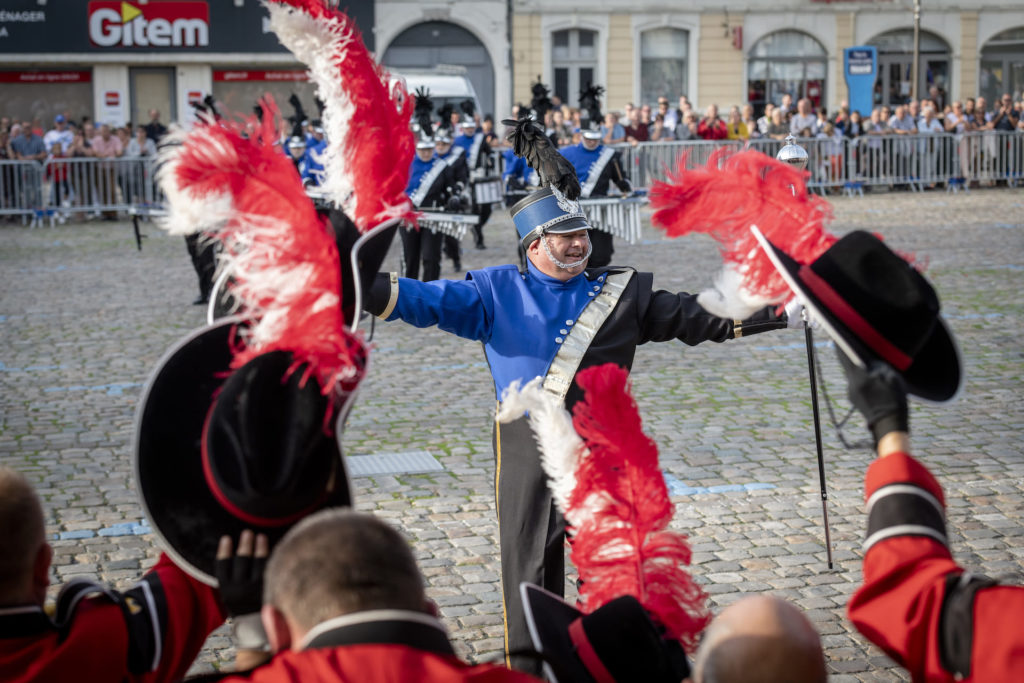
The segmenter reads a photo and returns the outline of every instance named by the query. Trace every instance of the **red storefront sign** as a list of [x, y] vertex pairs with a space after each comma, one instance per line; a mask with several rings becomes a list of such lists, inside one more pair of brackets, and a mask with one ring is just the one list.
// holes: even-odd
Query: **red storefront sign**
[[309, 80], [307, 72], [302, 70], [272, 70], [268, 71], [230, 70], [214, 70], [212, 79], [216, 82], [261, 81], [299, 82]]
[[66, 83], [79, 82], [86, 83], [91, 82], [91, 70], [79, 70], [77, 71], [0, 71], [0, 83]]
[[145, 4], [137, 5], [119, 0], [91, 0], [88, 4], [88, 31], [91, 44], [97, 47], [179, 47], [184, 48], [209, 46], [210, 23], [208, 2], [196, 0], [152, 0]]

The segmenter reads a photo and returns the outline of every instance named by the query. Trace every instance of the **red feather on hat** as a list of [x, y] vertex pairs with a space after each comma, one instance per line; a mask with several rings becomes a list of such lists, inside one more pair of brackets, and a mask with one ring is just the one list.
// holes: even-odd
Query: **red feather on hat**
[[327, 6], [323, 0], [268, 0], [270, 27], [297, 59], [308, 66], [310, 75], [324, 104], [323, 121], [328, 143], [325, 162], [325, 179], [321, 188], [353, 221], [362, 233], [394, 216], [411, 221], [416, 215], [405, 192], [416, 141], [409, 125], [414, 103], [401, 82], [391, 84], [388, 75], [369, 53], [353, 20], [341, 12]]
[[164, 226], [172, 233], [204, 232], [206, 238], [220, 241], [224, 249], [218, 258], [231, 277], [230, 289], [253, 324], [241, 330], [231, 366], [236, 369], [258, 355], [277, 350], [292, 351], [295, 364], [309, 363], [306, 373], [315, 373], [325, 394], [353, 386], [365, 372], [366, 351], [362, 340], [347, 331], [341, 308], [341, 281], [338, 251], [330, 223], [319, 217], [290, 160], [274, 142], [279, 139], [280, 115], [270, 96], [260, 101], [264, 113], [262, 122], [253, 117], [240, 121], [201, 121], [190, 131], [174, 130], [162, 148], [159, 180], [167, 198], [168, 216]]
[[694, 651], [699, 635], [712, 618], [706, 604], [707, 596], [685, 569], [692, 559], [686, 536], [667, 529], [674, 511], [658, 460], [657, 446], [643, 431], [637, 407], [631, 395], [626, 369], [610, 364], [580, 370], [576, 379], [585, 397], [573, 407], [573, 424], [589, 450], [580, 460], [576, 473], [576, 484], [565, 510], [566, 518], [575, 524], [571, 555], [581, 578], [580, 599], [585, 612], [592, 612], [614, 598], [627, 594], [635, 596], [660, 624], [689, 651]]
[[696, 232], [710, 234], [717, 241], [723, 260], [723, 271], [716, 279], [716, 289], [701, 293], [700, 304], [717, 315], [741, 319], [767, 304], [782, 302], [791, 296], [790, 290], [759, 245], [749, 227], [756, 225], [766, 238], [803, 265], [812, 262], [838, 239], [824, 228], [833, 213], [826, 201], [807, 192], [803, 172], [753, 149], [735, 153], [722, 150], [713, 154], [705, 166], [687, 170], [685, 155], [667, 181], [655, 182], [650, 191], [650, 203], [655, 210], [651, 221], [671, 238]]

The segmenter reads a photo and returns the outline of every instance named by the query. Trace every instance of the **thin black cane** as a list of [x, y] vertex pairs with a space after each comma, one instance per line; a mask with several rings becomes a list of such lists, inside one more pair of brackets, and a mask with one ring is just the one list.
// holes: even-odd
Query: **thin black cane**
[[828, 568], [833, 569], [833, 563], [827, 505], [828, 496], [827, 492], [818, 401], [815, 362], [813, 348], [813, 337], [811, 329], [806, 319], [804, 325], [813, 414], [818, 464], [820, 488], [825, 535]]

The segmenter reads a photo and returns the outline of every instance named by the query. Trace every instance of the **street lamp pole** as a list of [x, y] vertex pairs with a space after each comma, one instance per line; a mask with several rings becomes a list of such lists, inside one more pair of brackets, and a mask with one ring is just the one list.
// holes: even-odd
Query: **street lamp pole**
[[913, 13], [913, 50], [911, 76], [911, 99], [917, 101], [919, 94], [918, 90], [919, 70], [920, 48], [920, 12], [921, 14], [920, 0], [914, 0]]

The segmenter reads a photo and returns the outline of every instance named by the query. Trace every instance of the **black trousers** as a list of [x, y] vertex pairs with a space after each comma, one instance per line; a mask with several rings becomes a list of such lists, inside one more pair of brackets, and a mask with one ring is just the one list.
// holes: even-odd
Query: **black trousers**
[[526, 417], [507, 424], [495, 423], [493, 442], [496, 460], [496, 508], [498, 514], [506, 657], [513, 668], [540, 676], [542, 672], [540, 661], [534, 658], [516, 656], [508, 657], [510, 652], [533, 650], [519, 588], [521, 581], [536, 584], [557, 595], [564, 595], [565, 569], [564, 565], [565, 523], [561, 514], [554, 505], [540, 461], [540, 454]]
[[443, 249], [444, 255], [452, 260], [455, 272], [461, 272], [461, 248], [460, 241], [455, 237], [451, 235], [443, 235]]
[[203, 299], [208, 299], [211, 293], [216, 266], [215, 251], [215, 241], [202, 239], [198, 232], [185, 236], [187, 249], [198, 278], [200, 294]]
[[401, 238], [403, 247], [404, 277], [412, 279], [419, 279], [419, 268], [421, 259], [423, 264], [423, 281], [430, 281], [440, 279], [440, 270], [442, 235], [423, 227], [416, 229], [403, 226], [401, 230]]
[[593, 247], [592, 253], [588, 263], [589, 268], [603, 267], [609, 265], [614, 254], [613, 237], [610, 233], [595, 229], [589, 230], [589, 238]]
[[475, 243], [475, 247], [484, 247], [483, 228], [490, 217], [492, 212], [492, 206], [489, 204], [484, 204], [476, 207], [476, 213], [479, 217], [479, 221], [473, 228]]

